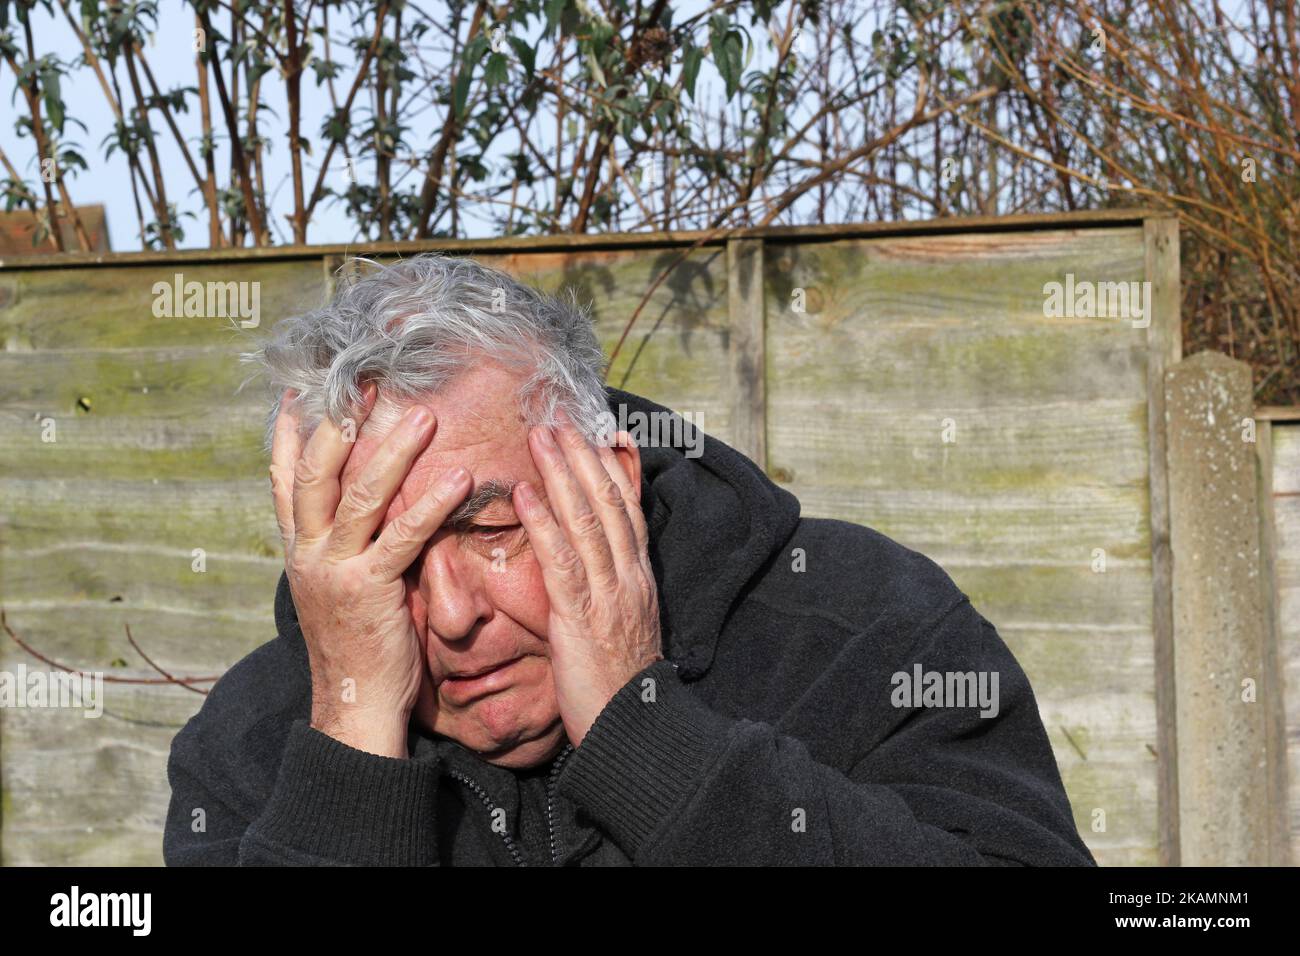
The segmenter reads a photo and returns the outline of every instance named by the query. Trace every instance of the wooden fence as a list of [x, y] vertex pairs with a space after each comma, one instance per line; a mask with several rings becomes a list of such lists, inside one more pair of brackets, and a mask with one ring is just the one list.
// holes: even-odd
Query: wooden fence
[[[938, 560], [999, 630], [1029, 674], [1083, 836], [1104, 865], [1180, 861], [1173, 603], [1164, 375], [1179, 360], [1177, 222], [1133, 211], [870, 226], [775, 228], [711, 237], [699, 233], [457, 241], [162, 254], [78, 255], [0, 261], [0, 599], [15, 634], [53, 660], [115, 676], [155, 676], [127, 641], [125, 626], [158, 666], [182, 675], [217, 674], [274, 634], [271, 603], [280, 560], [260, 438], [269, 395], [236, 360], [277, 318], [318, 304], [347, 255], [394, 256], [432, 248], [470, 255], [550, 291], [569, 286], [591, 304], [601, 338], [612, 349], [648, 288], [671, 265], [610, 367], [610, 382], [699, 417], [706, 432], [743, 450], [801, 499], [805, 513], [865, 523]], [[102, 719], [67, 710], [0, 709], [0, 858], [6, 863], [157, 864], [168, 792], [164, 770], [169, 741], [202, 699], [176, 686], [109, 684]], [[1282, 607], [1300, 607], [1300, 518], [1292, 506], [1300, 447], [1292, 425], [1269, 430], [1272, 463], [1289, 474], [1271, 480]], [[157, 283], [257, 283], [261, 316], [253, 329], [158, 306]], [[1053, 308], [1054, 282], [1067, 291], [1133, 282], [1144, 314]], [[43, 666], [9, 640], [0, 645], [0, 670]], [[1292, 687], [1300, 664], [1300, 634], [1280, 628]], [[1292, 698], [1289, 727], [1300, 727], [1300, 697]]]

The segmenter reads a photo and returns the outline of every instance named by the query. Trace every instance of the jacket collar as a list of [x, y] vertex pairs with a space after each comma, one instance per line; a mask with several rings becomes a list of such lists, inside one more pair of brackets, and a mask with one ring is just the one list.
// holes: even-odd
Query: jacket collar
[[796, 498], [770, 481], [753, 461], [716, 439], [701, 432], [665, 407], [618, 389], [607, 388], [609, 407], [619, 421], [636, 422], [635, 412], [673, 422], [672, 428], [658, 432], [685, 435], [680, 447], [639, 443], [643, 465], [642, 504], [650, 533], [650, 555], [659, 590], [665, 651], [686, 681], [701, 677], [710, 667], [724, 623], [749, 582], [775, 557], [797, 526], [801, 509]]

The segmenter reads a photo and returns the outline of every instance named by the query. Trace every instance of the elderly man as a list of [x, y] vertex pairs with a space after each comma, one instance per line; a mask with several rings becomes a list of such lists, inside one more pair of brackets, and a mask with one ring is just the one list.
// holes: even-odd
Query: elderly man
[[163, 849], [169, 864], [602, 865], [708, 864], [1089, 864], [1028, 681], [997, 633], [935, 563], [862, 526], [800, 517], [798, 502], [737, 452], [674, 421], [677, 446], [638, 442], [610, 423], [668, 414], [650, 401], [603, 387], [603, 357], [585, 312], [468, 260], [424, 255], [376, 270], [342, 289], [327, 308], [280, 322], [259, 357], [282, 396], [273, 419], [271, 483], [286, 561], [275, 604], [278, 635], [228, 672], [174, 743], [168, 772], [173, 790]]

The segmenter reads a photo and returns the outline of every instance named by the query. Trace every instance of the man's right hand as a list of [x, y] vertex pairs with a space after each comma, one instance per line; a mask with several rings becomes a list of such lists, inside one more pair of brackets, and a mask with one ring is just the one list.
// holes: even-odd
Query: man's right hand
[[416, 458], [429, 443], [437, 426], [428, 406], [414, 404], [344, 489], [339, 480], [363, 423], [375, 404], [377, 386], [368, 382], [356, 421], [346, 430], [325, 418], [305, 443], [301, 442], [293, 390], [285, 391], [275, 427], [270, 472], [276, 515], [284, 545], [286, 572], [308, 651], [312, 686], [312, 726], [351, 747], [384, 756], [406, 758], [408, 722], [422, 682], [425, 664], [422, 649], [407, 605], [404, 573], [471, 488], [472, 481], [465, 468], [453, 468], [375, 538], [375, 533]]

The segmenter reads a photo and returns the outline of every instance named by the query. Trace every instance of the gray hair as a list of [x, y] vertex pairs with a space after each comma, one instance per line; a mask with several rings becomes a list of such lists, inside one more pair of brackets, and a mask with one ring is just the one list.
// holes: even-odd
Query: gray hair
[[383, 392], [408, 401], [435, 392], [483, 356], [532, 372], [517, 396], [528, 424], [554, 424], [559, 409], [594, 441], [608, 435], [608, 411], [603, 384], [604, 358], [587, 309], [579, 306], [571, 290], [564, 299], [548, 296], [474, 260], [429, 253], [385, 265], [357, 258], [348, 265], [366, 263], [374, 267], [361, 278], [345, 266], [334, 299], [324, 307], [279, 321], [261, 348], [244, 356], [244, 360], [263, 367], [277, 396], [267, 427], [268, 447], [285, 387], [298, 392], [296, 405], [304, 432], [312, 431], [326, 415], [339, 425], [361, 402], [363, 385], [373, 380]]

